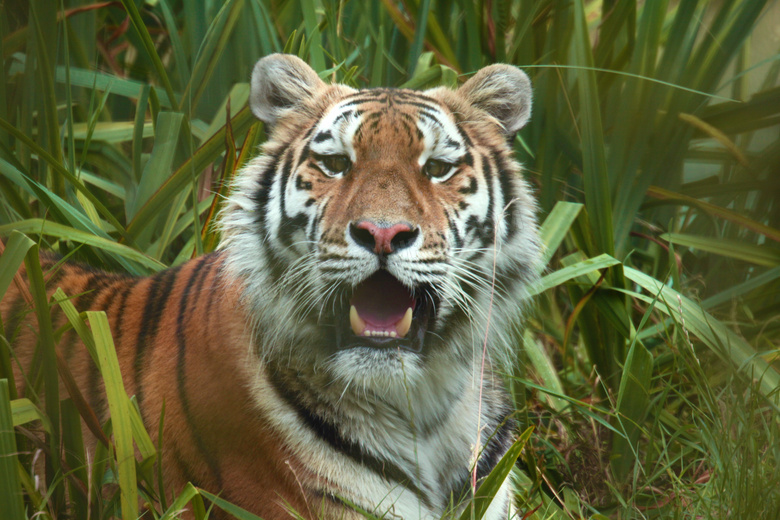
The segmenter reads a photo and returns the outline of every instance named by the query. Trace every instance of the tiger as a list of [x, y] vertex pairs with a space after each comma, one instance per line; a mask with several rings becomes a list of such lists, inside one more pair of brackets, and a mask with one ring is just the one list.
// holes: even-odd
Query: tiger
[[[49, 292], [60, 286], [80, 310], [104, 310], [109, 320], [126, 391], [135, 396], [145, 426], [161, 449], [164, 482], [171, 497], [189, 482], [267, 520], [291, 517], [357, 519], [367, 513], [380, 518], [429, 519], [456, 516], [513, 443], [517, 426], [504, 378], [515, 355], [516, 325], [538, 272], [541, 252], [534, 196], [512, 151], [515, 136], [530, 118], [532, 89], [528, 76], [515, 66], [494, 63], [479, 70], [457, 89], [355, 88], [326, 82], [297, 56], [276, 54], [260, 58], [251, 74], [249, 106], [268, 131], [267, 141], [236, 177], [219, 218], [220, 246], [213, 252], [144, 278], [112, 274], [45, 255], [41, 258]], [[70, 331], [58, 347], [90, 406], [103, 421], [109, 412], [98, 368]], [[22, 292], [12, 286], [1, 303], [2, 316], [19, 361], [17, 376], [29, 365], [37, 338], [34, 324], [24, 325]], [[492, 501], [484, 518], [493, 520], [509, 517], [513, 493], [507, 478]], [[163, 417], [162, 440], [155, 434]], [[60, 313], [55, 326], [66, 322]]]

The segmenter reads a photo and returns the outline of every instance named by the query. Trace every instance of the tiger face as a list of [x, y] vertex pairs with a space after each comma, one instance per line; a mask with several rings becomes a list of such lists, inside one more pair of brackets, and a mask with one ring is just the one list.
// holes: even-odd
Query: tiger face
[[515, 318], [526, 286], [534, 277], [539, 250], [533, 203], [508, 144], [530, 116], [530, 84], [525, 74], [513, 67], [498, 64], [481, 70], [456, 91], [440, 88], [423, 92], [394, 89], [354, 90], [343, 85], [326, 85], [307, 64], [294, 57], [277, 55], [259, 61], [252, 76], [251, 108], [272, 130], [262, 154], [243, 170], [222, 219], [223, 247], [228, 252], [228, 266], [244, 284], [244, 298], [258, 331], [257, 352], [264, 360], [324, 372], [347, 385], [383, 389], [420, 380], [432, 371], [472, 366], [486, 342], [494, 362], [506, 353], [508, 324]]

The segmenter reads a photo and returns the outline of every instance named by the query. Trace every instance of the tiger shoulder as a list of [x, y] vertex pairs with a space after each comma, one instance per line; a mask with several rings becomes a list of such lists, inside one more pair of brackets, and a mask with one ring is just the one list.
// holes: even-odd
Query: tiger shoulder
[[[361, 90], [323, 82], [307, 64], [294, 56], [275, 54], [259, 60], [252, 73], [250, 107], [270, 132], [260, 154], [239, 173], [220, 218], [221, 243], [218, 251], [143, 278], [101, 272], [78, 264], [57, 265], [53, 257], [42, 256], [49, 294], [60, 286], [79, 310], [104, 310], [108, 316], [127, 393], [136, 397], [143, 421], [155, 442], [163, 410], [162, 469], [169, 502], [189, 482], [266, 519], [289, 518], [292, 509], [305, 518], [363, 518], [357, 509], [388, 518], [431, 519], [459, 514], [477, 486], [489, 474], [514, 440], [513, 405], [501, 379], [513, 354], [513, 328], [537, 271], [540, 252], [535, 203], [510, 145], [531, 114], [531, 83], [515, 66], [493, 65], [481, 69], [456, 90], [439, 88], [423, 91], [387, 88]], [[13, 283], [0, 304], [7, 337], [18, 361], [14, 369], [20, 395], [26, 392], [23, 375], [35, 358], [36, 327], [23, 291]], [[108, 414], [100, 372], [73, 331], [64, 333], [58, 347], [85, 398], [102, 422]], [[507, 480], [492, 501], [486, 519], [507, 518], [513, 493]], [[54, 308], [54, 327], [63, 326], [66, 318]]]

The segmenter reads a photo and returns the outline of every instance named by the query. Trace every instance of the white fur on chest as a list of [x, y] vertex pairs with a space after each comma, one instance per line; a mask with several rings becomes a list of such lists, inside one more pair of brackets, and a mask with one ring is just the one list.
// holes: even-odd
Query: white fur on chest
[[[331, 493], [380, 517], [409, 519], [440, 519], [454, 500], [458, 500], [464, 478], [473, 469], [481, 432], [483, 441], [491, 432], [486, 432], [485, 423], [479, 420], [479, 388], [477, 384], [461, 386], [460, 391], [448, 404], [448, 410], [442, 410], [437, 378], [431, 378], [427, 388], [417, 388], [415, 395], [389, 391], [383, 397], [392, 403], [391, 411], [382, 411], [370, 405], [361, 410], [352, 410], [344, 427], [366, 452], [399, 468], [409, 477], [407, 484], [401, 483], [339, 451], [313, 432], [283, 400], [264, 376], [253, 378], [256, 382], [253, 391], [255, 401], [302, 464], [318, 477], [306, 484]], [[510, 489], [507, 482], [496, 497], [485, 518], [495, 519], [505, 511]], [[445, 420], [433, 420], [435, 427], [425, 427], [439, 413]], [[398, 413], [399, 409], [407, 413], [402, 418]]]

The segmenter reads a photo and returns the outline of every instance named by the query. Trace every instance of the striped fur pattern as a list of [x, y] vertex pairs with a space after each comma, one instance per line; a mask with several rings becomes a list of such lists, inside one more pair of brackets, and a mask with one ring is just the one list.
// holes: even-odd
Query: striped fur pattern
[[[141, 280], [65, 265], [54, 272], [48, 284], [78, 295], [77, 307], [107, 310], [128, 392], [137, 396], [148, 431], [155, 432], [165, 402], [164, 460], [170, 490], [191, 481], [267, 519], [286, 518], [291, 507], [307, 518], [359, 518], [348, 503], [385, 518], [439, 518], [456, 512], [470, 492], [472, 479], [487, 475], [512, 442], [514, 423], [500, 374], [511, 355], [511, 328], [537, 270], [539, 251], [534, 203], [508, 144], [530, 115], [530, 85], [524, 73], [503, 64], [484, 68], [456, 91], [440, 88], [423, 92], [392, 89], [355, 90], [342, 85], [326, 85], [306, 63], [292, 56], [272, 55], [259, 61], [252, 76], [251, 108], [272, 130], [262, 153], [241, 172], [221, 218], [223, 241], [218, 252]], [[94, 408], [105, 414], [101, 383], [89, 358], [68, 334], [60, 347]], [[507, 518], [510, 492], [506, 483], [490, 508], [487, 519]], [[3, 319], [12, 319], [23, 306], [21, 296], [11, 291], [2, 303]], [[34, 345], [34, 330], [21, 325], [16, 345]]]

